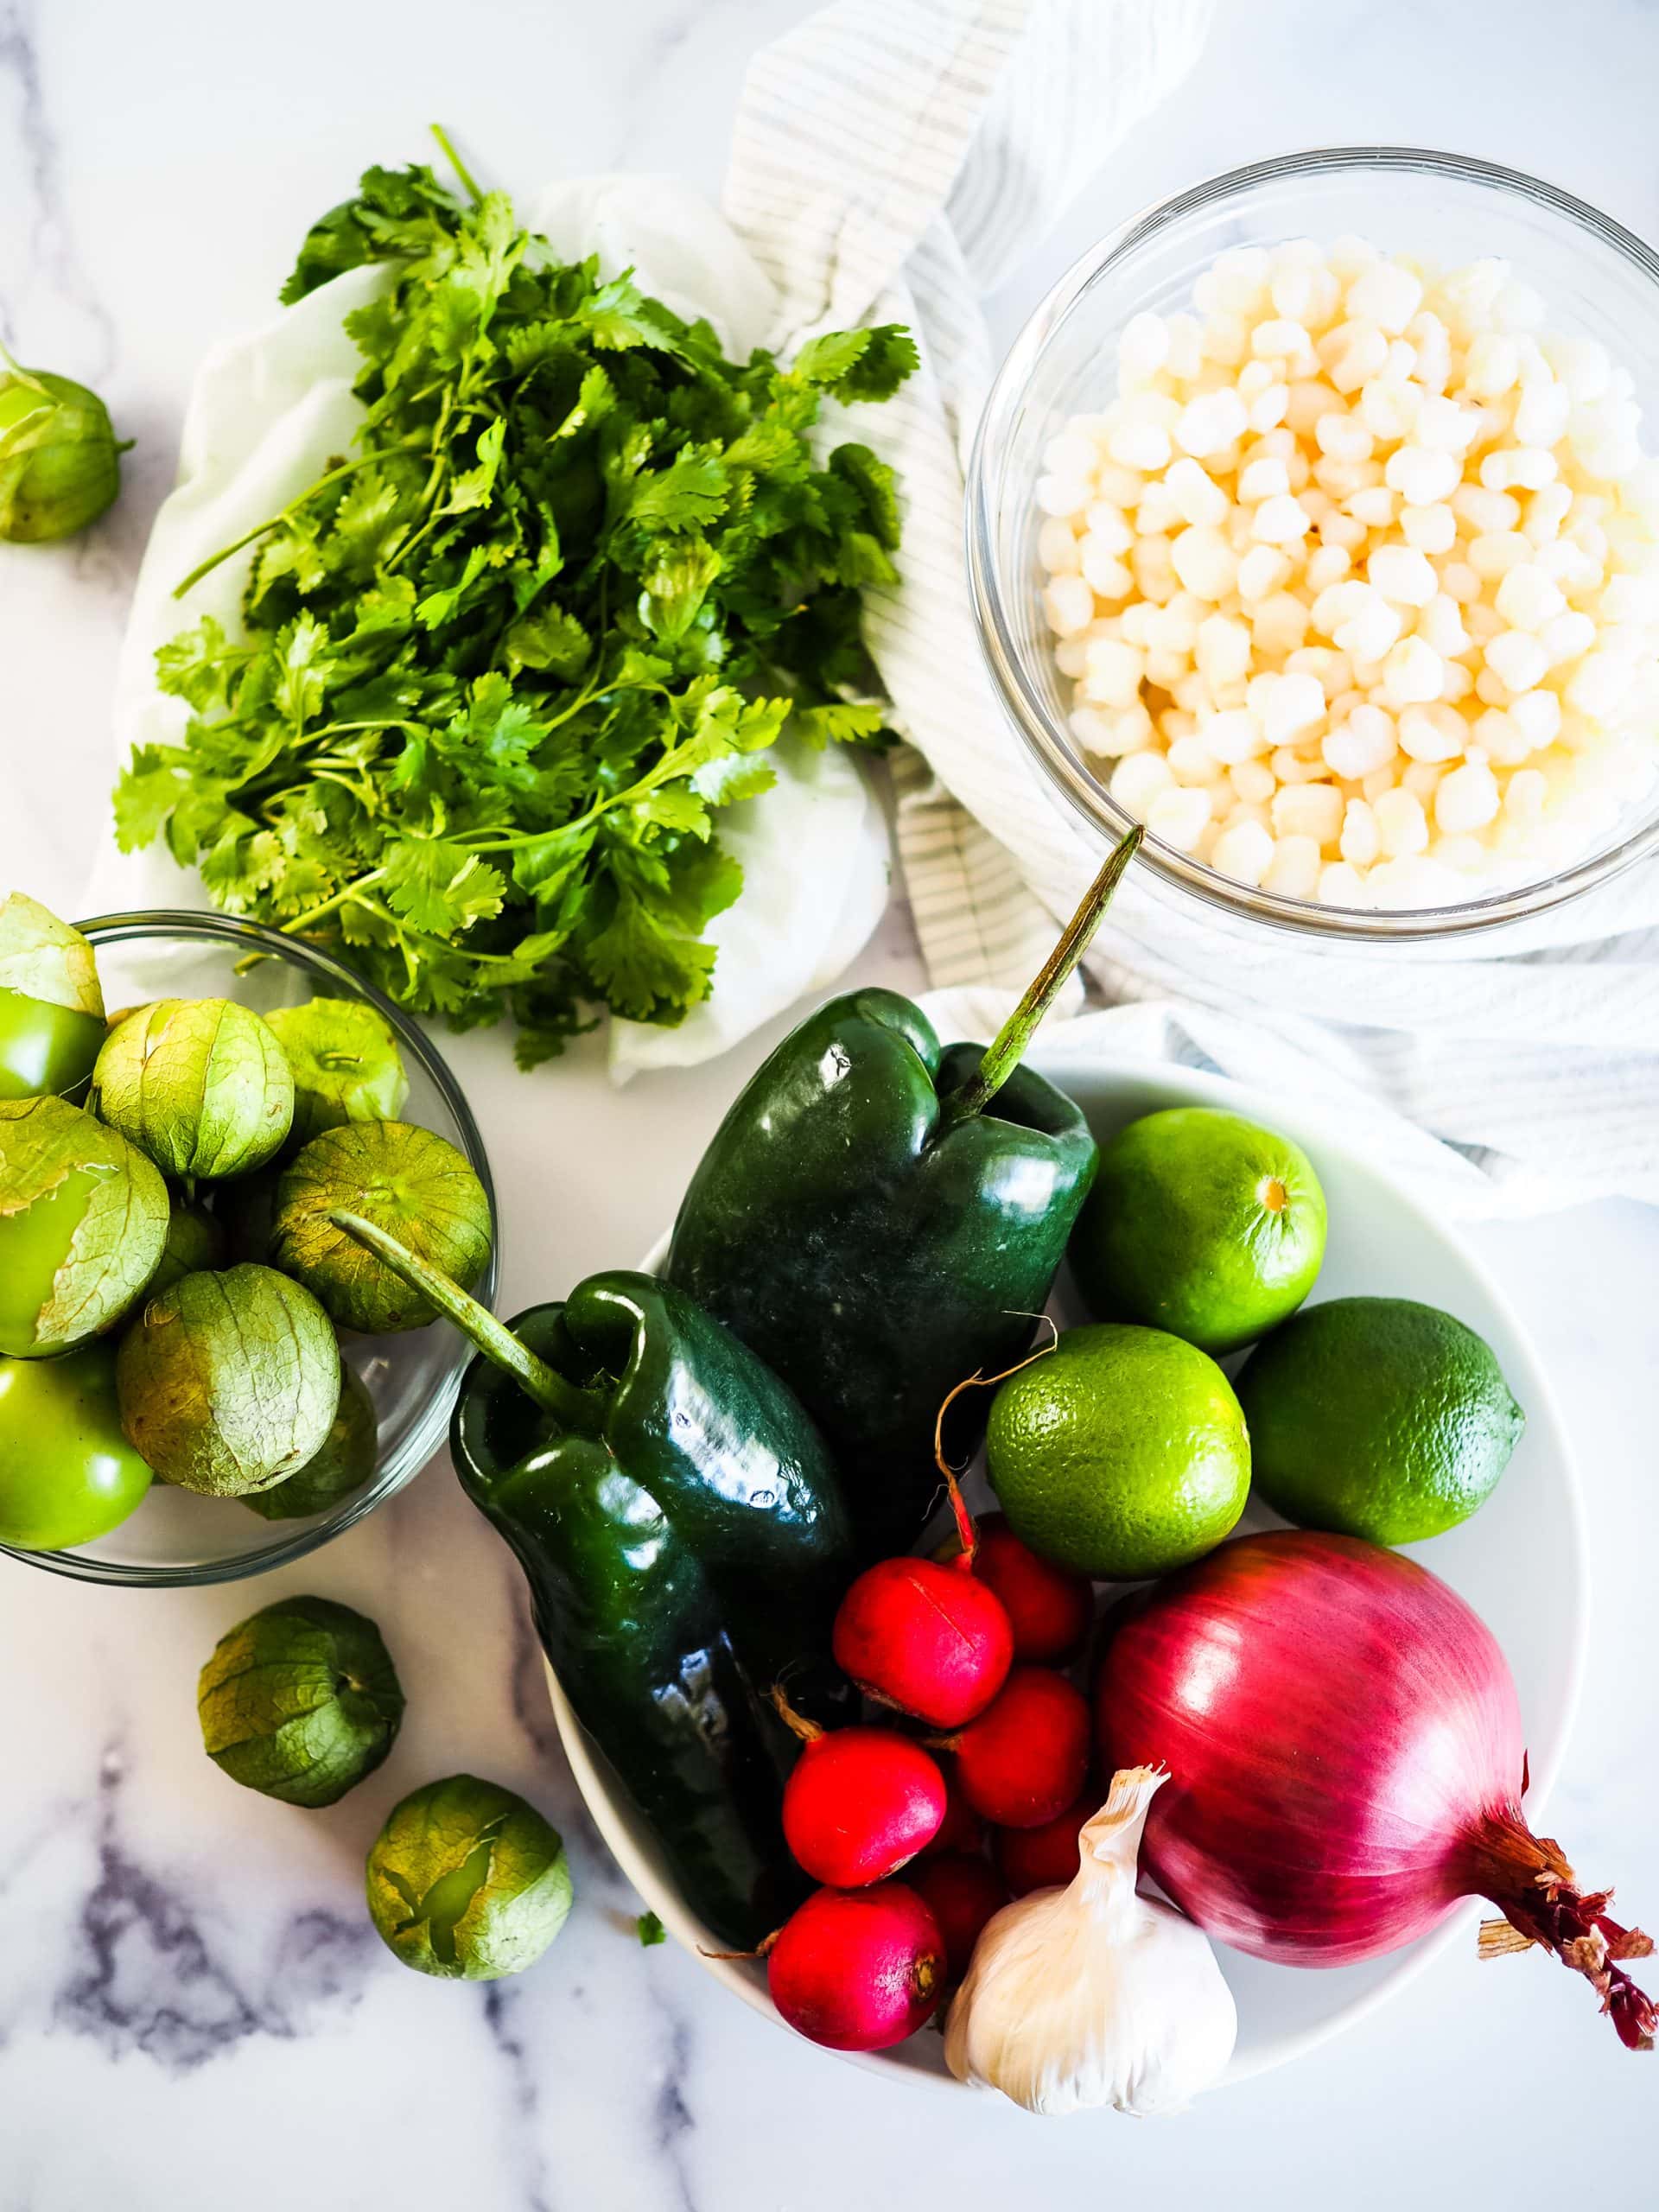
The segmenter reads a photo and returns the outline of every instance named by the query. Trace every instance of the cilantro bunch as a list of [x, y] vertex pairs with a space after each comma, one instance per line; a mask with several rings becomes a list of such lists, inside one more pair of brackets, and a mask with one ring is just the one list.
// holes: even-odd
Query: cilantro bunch
[[862, 444], [840, 444], [820, 466], [810, 439], [823, 399], [885, 400], [916, 365], [912, 340], [895, 325], [812, 340], [786, 372], [766, 352], [730, 362], [707, 322], [688, 323], [591, 259], [561, 266], [499, 194], [480, 194], [458, 163], [467, 201], [423, 168], [366, 172], [359, 194], [313, 227], [282, 296], [289, 302], [366, 261], [389, 264], [389, 287], [346, 321], [364, 359], [355, 388], [367, 410], [354, 448], [281, 515], [216, 558], [256, 545], [238, 638], [209, 619], [159, 652], [159, 683], [190, 709], [181, 742], [137, 747], [115, 794], [118, 837], [128, 850], [162, 836], [225, 909], [330, 945], [404, 1006], [467, 1026], [512, 1013], [525, 1065], [552, 1054], [603, 1005], [635, 1020], [674, 1024], [709, 992], [714, 957], [704, 926], [740, 894], [742, 875], [715, 834], [718, 809], [772, 782], [765, 754], [786, 726], [811, 741], [879, 742], [886, 734], [859, 624], [861, 590], [893, 582], [899, 527], [893, 473]]

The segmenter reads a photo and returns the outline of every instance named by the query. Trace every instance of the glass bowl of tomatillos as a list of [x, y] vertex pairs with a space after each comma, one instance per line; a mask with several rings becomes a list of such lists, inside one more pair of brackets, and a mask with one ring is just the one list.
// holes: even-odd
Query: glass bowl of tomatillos
[[497, 1281], [494, 1198], [480, 1131], [452, 1075], [423, 1033], [330, 955], [255, 925], [194, 912], [130, 912], [68, 926], [22, 893], [0, 896], [0, 1551], [54, 1573], [101, 1583], [159, 1587], [240, 1579], [296, 1560], [352, 1526], [403, 1487], [441, 1446], [468, 1354], [340, 1224], [364, 1219], [417, 1245], [492, 1303]]

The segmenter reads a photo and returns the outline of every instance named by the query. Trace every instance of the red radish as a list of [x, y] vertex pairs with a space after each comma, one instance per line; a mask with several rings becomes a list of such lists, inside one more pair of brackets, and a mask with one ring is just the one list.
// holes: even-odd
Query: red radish
[[983, 1857], [965, 1853], [952, 1853], [923, 1859], [905, 1878], [932, 1910], [944, 1942], [949, 1980], [959, 1982], [970, 1962], [975, 1944], [986, 1923], [1008, 1901], [1007, 1890]]
[[1496, 1639], [1459, 1596], [1415, 1561], [1352, 1537], [1283, 1530], [1232, 1541], [1126, 1605], [1112, 1630], [1097, 1680], [1097, 1717], [1103, 1758], [1110, 1768], [1161, 1759], [1172, 1776], [1150, 1811], [1141, 1862], [1205, 1931], [1260, 1958], [1306, 1966], [1337, 1966], [1370, 1958], [1417, 1938], [1469, 1894], [1488, 1897], [1505, 1916], [1482, 1931], [1482, 1955], [1540, 1944], [1588, 1978], [1627, 2048], [1651, 2049], [1659, 2014], [1620, 1963], [1650, 1952], [1649, 1939], [1609, 1916], [1610, 1891], [1580, 1892], [1556, 1843], [1533, 1836], [1520, 1809], [1528, 1779], [1516, 1693]]
[[806, 1900], [771, 1942], [767, 1952], [768, 1986], [772, 2000], [787, 2024], [818, 2044], [842, 2050], [875, 2050], [899, 2043], [923, 2024], [935, 2009], [944, 1982], [944, 1944], [933, 1912], [916, 1891], [901, 1882], [887, 1882], [861, 1890], [820, 1889]]
[[925, 1855], [947, 1853], [977, 1853], [983, 1847], [984, 1826], [963, 1794], [955, 1774], [946, 1771], [946, 1810], [939, 1828], [925, 1849]]
[[1068, 1885], [1077, 1875], [1079, 1866], [1079, 1837], [1082, 1826], [1100, 1809], [1099, 1798], [1085, 1791], [1060, 1814], [1036, 1827], [997, 1829], [992, 1847], [996, 1866], [1010, 1893], [1017, 1897], [1039, 1888]]
[[830, 1732], [794, 1712], [780, 1691], [773, 1690], [773, 1703], [804, 1748], [784, 1789], [782, 1821], [785, 1840], [798, 1865], [817, 1881], [838, 1888], [854, 1888], [886, 1879], [933, 1839], [945, 1815], [948, 1792], [941, 1768], [920, 1744], [893, 1729], [856, 1726]]
[[1088, 1766], [1090, 1727], [1088, 1702], [1065, 1676], [1049, 1669], [1022, 1665], [1013, 1669], [1001, 1692], [988, 1709], [966, 1727], [936, 1747], [955, 1751], [962, 1790], [973, 1808], [1000, 1827], [1033, 1828], [1056, 1817], [1080, 1793]]
[[1000, 1511], [978, 1517], [978, 1548], [974, 1562], [976, 1573], [1000, 1599], [1011, 1621], [1015, 1661], [1039, 1663], [1059, 1662], [1077, 1652], [1093, 1618], [1094, 1587], [1089, 1578], [1043, 1558], [1016, 1536]]
[[1003, 1605], [975, 1572], [976, 1533], [954, 1477], [944, 1469], [963, 1548], [948, 1562], [908, 1556], [880, 1561], [858, 1576], [844, 1595], [834, 1622], [832, 1641], [835, 1662], [867, 1695], [938, 1727], [956, 1727], [982, 1712], [1001, 1688], [1013, 1659], [1013, 1632]]

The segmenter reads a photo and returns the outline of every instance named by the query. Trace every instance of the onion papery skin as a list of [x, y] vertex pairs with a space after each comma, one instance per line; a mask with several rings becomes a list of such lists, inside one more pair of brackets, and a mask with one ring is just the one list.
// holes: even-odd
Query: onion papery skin
[[1342, 1967], [1384, 1954], [1423, 1935], [1465, 1896], [1484, 1888], [1494, 1835], [1507, 1862], [1523, 1837], [1543, 1865], [1567, 1871], [1553, 1847], [1531, 1842], [1520, 1813], [1525, 1756], [1517, 1700], [1507, 1665], [1491, 1633], [1450, 1586], [1410, 1560], [1356, 1538], [1289, 1530], [1234, 1540], [1125, 1605], [1110, 1626], [1095, 1691], [1103, 1770], [1165, 1761], [1171, 1777], [1150, 1808], [1141, 1863], [1206, 1934], [1259, 1958], [1302, 1967]]

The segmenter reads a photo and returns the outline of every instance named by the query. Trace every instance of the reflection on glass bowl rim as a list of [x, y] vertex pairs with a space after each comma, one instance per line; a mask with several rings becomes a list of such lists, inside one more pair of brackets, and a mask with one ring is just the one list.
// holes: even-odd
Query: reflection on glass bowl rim
[[[7, 1555], [73, 1579], [131, 1586], [195, 1586], [255, 1575], [302, 1558], [361, 1520], [412, 1479], [442, 1446], [470, 1348], [444, 1324], [397, 1336], [352, 1340], [347, 1358], [376, 1400], [380, 1445], [375, 1472], [365, 1484], [325, 1513], [290, 1523], [264, 1522], [232, 1499], [211, 1499], [156, 1486], [131, 1519], [92, 1546], [49, 1554], [0, 1547]], [[159, 911], [99, 917], [78, 925], [97, 950], [107, 1001], [112, 1010], [161, 995], [233, 996], [260, 1009], [321, 995], [348, 997], [372, 1004], [394, 1031], [410, 1077], [410, 1093], [403, 1117], [435, 1130], [459, 1147], [481, 1181], [497, 1218], [492, 1178], [480, 1133], [455, 1078], [421, 1029], [380, 993], [327, 953], [257, 925], [202, 912]], [[498, 1281], [499, 1241], [476, 1287], [476, 1296], [493, 1307]]]

